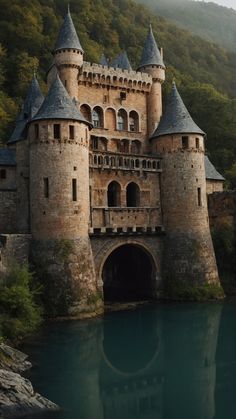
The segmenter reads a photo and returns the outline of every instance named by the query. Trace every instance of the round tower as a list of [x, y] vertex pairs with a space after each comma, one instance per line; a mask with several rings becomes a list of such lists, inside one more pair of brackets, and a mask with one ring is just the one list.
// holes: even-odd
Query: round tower
[[163, 60], [163, 51], [158, 49], [153, 33], [151, 23], [149, 29], [147, 36], [144, 47], [140, 64], [137, 70], [139, 71], [148, 73], [152, 78], [152, 83], [151, 90], [148, 97], [147, 107], [147, 111], [148, 133], [150, 137], [156, 129], [162, 115], [162, 84], [165, 80], [165, 66]]
[[[53, 53], [54, 57], [54, 63], [59, 74], [62, 82], [66, 88], [71, 98], [76, 97], [74, 98], [78, 99], [78, 70], [82, 67], [83, 63], [83, 56], [84, 52], [79, 40], [78, 36], [73, 23], [70, 13], [69, 6], [68, 8], [68, 12], [65, 18], [59, 33]], [[51, 84], [52, 80], [53, 72], [49, 72], [48, 83]]]
[[195, 287], [210, 285], [218, 286], [219, 295], [223, 295], [221, 291], [213, 246], [209, 227], [206, 188], [206, 181], [204, 161], [204, 132], [195, 124], [187, 110], [174, 83], [164, 114], [158, 127], [151, 139], [153, 152], [161, 154], [163, 160], [161, 184], [162, 196], [163, 222], [166, 233], [163, 270], [164, 278], [178, 294], [178, 288], [192, 287], [192, 292]]
[[[31, 232], [35, 245], [34, 250], [36, 266], [43, 257], [51, 280], [51, 284], [55, 282], [55, 289], [65, 288], [60, 297], [60, 307], [64, 303], [68, 305], [67, 310], [72, 315], [80, 313], [81, 308], [79, 303], [97, 292], [94, 268], [89, 235], [89, 221], [90, 217], [89, 198], [89, 132], [91, 125], [80, 113], [66, 91], [58, 75], [48, 93], [40, 109], [31, 122], [29, 128], [30, 160], [30, 206]], [[67, 314], [65, 309], [58, 315]]]

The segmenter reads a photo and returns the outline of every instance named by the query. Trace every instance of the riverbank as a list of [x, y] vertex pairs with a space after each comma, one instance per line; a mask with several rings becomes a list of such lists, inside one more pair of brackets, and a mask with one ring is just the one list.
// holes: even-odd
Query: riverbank
[[35, 414], [41, 411], [55, 411], [60, 410], [58, 406], [34, 391], [33, 387], [30, 381], [24, 378], [21, 374], [32, 366], [28, 360], [28, 356], [25, 354], [2, 343], [0, 346], [0, 418], [19, 417], [23, 415]]

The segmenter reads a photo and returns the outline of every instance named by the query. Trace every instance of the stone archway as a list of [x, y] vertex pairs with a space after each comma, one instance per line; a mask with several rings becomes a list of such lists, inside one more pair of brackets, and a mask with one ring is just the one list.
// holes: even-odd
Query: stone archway
[[155, 269], [152, 257], [144, 248], [135, 244], [125, 244], [118, 247], [111, 252], [107, 258], [103, 266], [102, 273], [104, 297], [105, 302], [120, 301], [132, 301], [145, 300], [155, 298]]

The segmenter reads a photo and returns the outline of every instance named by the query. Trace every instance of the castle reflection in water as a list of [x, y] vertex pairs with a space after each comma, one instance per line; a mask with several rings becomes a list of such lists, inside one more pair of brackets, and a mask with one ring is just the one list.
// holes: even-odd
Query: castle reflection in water
[[36, 362], [42, 367], [33, 369], [30, 376], [37, 389], [64, 408], [61, 418], [96, 419], [219, 419], [235, 417], [236, 359], [236, 304], [228, 304], [214, 303], [212, 304], [163, 305], [107, 314], [103, 319], [52, 325], [27, 349]]

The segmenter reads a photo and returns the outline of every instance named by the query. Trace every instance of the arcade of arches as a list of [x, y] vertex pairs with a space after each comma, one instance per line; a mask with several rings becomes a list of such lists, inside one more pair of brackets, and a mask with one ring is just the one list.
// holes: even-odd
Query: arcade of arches
[[[115, 181], [113, 181], [108, 185], [107, 196], [107, 203], [108, 207], [117, 207], [121, 206], [121, 187], [119, 183]], [[130, 182], [127, 186], [126, 191], [126, 203], [127, 207], [139, 207], [140, 205], [140, 190], [139, 186], [135, 183], [134, 182]]]
[[134, 244], [124, 244], [114, 250], [107, 258], [103, 267], [102, 277], [103, 281], [104, 297], [105, 302], [107, 301], [111, 302], [120, 301], [136, 301], [154, 298], [153, 262], [151, 256], [141, 247]]

